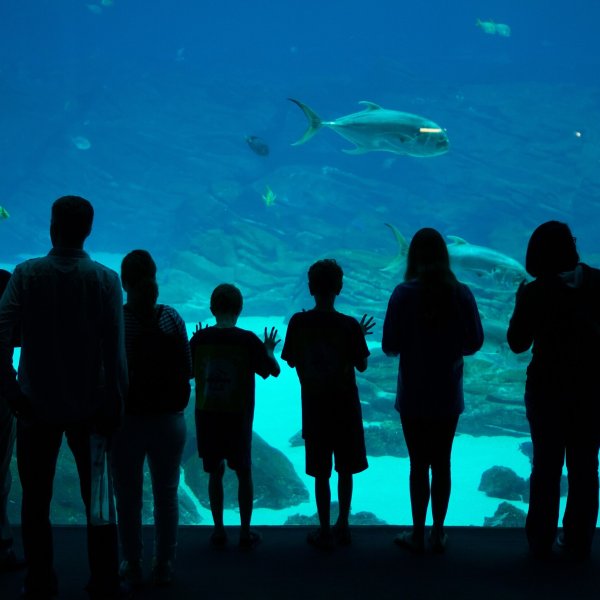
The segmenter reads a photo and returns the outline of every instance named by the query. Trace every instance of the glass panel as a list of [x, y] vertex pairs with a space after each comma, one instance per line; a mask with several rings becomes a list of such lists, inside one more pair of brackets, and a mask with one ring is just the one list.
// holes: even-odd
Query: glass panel
[[[27, 257], [43, 255], [49, 249], [48, 222], [50, 202], [67, 192], [89, 197], [97, 213], [87, 247], [93, 258], [117, 270], [124, 255], [134, 248], [148, 248], [158, 264], [160, 301], [178, 309], [191, 334], [197, 322], [214, 324], [209, 308], [210, 291], [223, 280], [237, 284], [245, 297], [240, 325], [261, 335], [265, 327], [276, 326], [283, 339], [290, 314], [312, 306], [306, 283], [306, 270], [317, 258], [336, 257], [346, 273], [337, 309], [358, 318], [366, 312], [377, 320], [369, 341], [369, 369], [358, 376], [370, 469], [355, 477], [352, 507], [359, 523], [411, 523], [408, 457], [394, 404], [397, 360], [385, 357], [380, 348], [383, 319], [390, 294], [405, 272], [406, 242], [422, 226], [436, 227], [447, 239], [455, 274], [473, 290], [482, 316], [486, 339], [482, 350], [465, 361], [465, 404], [453, 450], [453, 485], [448, 525], [520, 524], [527, 507], [530, 444], [522, 397], [529, 354], [515, 356], [507, 347], [505, 335], [530, 233], [541, 222], [555, 218], [571, 224], [583, 261], [597, 265], [600, 179], [598, 45], [596, 32], [600, 8], [593, 3], [487, 2], [426, 0], [410, 4], [389, 0], [219, 2], [114, 0], [20, 2], [3, 0], [0, 7], [0, 206], [0, 265], [8, 269]], [[299, 383], [295, 372], [282, 362], [278, 379], [257, 380], [254, 431], [255, 524], [301, 523], [315, 513], [314, 480], [304, 474]], [[180, 497], [182, 523], [210, 523], [205, 478], [195, 448], [194, 409], [189, 405]], [[73, 459], [62, 449], [52, 505], [55, 523], [83, 522]], [[226, 474], [226, 523], [238, 523], [234, 476]], [[18, 522], [20, 490], [14, 460], [14, 478], [9, 513]], [[518, 513], [489, 520], [506, 500]], [[151, 496], [146, 484], [144, 516], [151, 519]], [[314, 137], [302, 137], [312, 118]]]

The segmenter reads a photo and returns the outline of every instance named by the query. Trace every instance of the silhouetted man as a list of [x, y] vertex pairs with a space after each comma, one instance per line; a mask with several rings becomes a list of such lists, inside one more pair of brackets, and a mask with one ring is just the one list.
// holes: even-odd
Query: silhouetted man
[[[0, 395], [0, 572], [11, 571], [24, 567], [25, 563], [15, 555], [13, 548], [13, 541], [11, 528], [7, 513], [9, 497], [12, 481], [10, 468], [16, 434], [15, 419], [5, 398]], [[0, 299], [5, 289], [11, 276], [9, 271], [0, 268]]]
[[[84, 240], [90, 235], [94, 212], [88, 200], [75, 196], [66, 196], [54, 201], [49, 235], [54, 246], [47, 256], [26, 261], [16, 267], [0, 303], [0, 391], [7, 399], [17, 417], [17, 460], [23, 492], [22, 509], [22, 536], [28, 568], [23, 593], [26, 598], [48, 598], [57, 594], [57, 579], [53, 567], [53, 546], [49, 512], [58, 453], [64, 433], [77, 465], [88, 521], [88, 550], [91, 578], [87, 588], [92, 598], [117, 597], [119, 591], [116, 525], [89, 526], [91, 486], [90, 435], [95, 432], [110, 436], [119, 424], [127, 381], [124, 343], [121, 286], [116, 273], [91, 259], [83, 249]], [[12, 342], [15, 329], [20, 333], [21, 351], [17, 380], [12, 364]]]

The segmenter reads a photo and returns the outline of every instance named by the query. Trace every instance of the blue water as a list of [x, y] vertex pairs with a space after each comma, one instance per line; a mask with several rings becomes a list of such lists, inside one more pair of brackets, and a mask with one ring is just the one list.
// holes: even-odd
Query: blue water
[[[70, 192], [90, 198], [97, 211], [88, 249], [115, 268], [123, 255], [136, 246], [149, 249], [158, 261], [162, 301], [176, 306], [190, 324], [207, 318], [208, 293], [224, 278], [239, 284], [247, 300], [244, 315], [279, 322], [307, 304], [303, 272], [312, 261], [327, 255], [338, 257], [348, 276], [342, 310], [382, 316], [389, 293], [402, 274], [381, 271], [397, 251], [386, 223], [393, 223], [406, 237], [426, 225], [523, 262], [528, 235], [541, 222], [552, 218], [570, 222], [584, 261], [600, 263], [597, 223], [600, 216], [600, 55], [597, 34], [600, 6], [591, 0], [555, 1], [400, 1], [194, 1], [3, 0], [0, 7], [0, 203], [11, 215], [0, 223], [0, 264], [10, 268], [25, 257], [43, 254], [49, 249], [48, 220], [51, 201]], [[460, 443], [461, 473], [473, 471], [472, 479], [453, 490], [462, 509], [448, 515], [454, 523], [480, 524], [501, 500], [490, 500], [475, 488], [484, 464], [469, 462], [469, 441], [489, 466], [506, 464], [526, 478], [529, 465], [517, 448], [527, 437], [523, 423], [499, 414], [466, 418], [492, 394], [520, 406], [526, 362], [509, 355], [499, 334], [510, 314], [514, 283], [465, 270], [457, 274], [474, 288], [489, 336], [482, 354], [467, 366], [467, 411]], [[352, 157], [340, 151], [352, 145], [326, 128], [303, 146], [291, 146], [306, 129], [306, 118], [287, 98], [299, 98], [327, 120], [358, 111], [361, 99], [427, 117], [447, 130], [451, 151], [435, 158], [414, 158], [379, 152]], [[389, 522], [408, 521], [406, 458], [371, 457], [372, 471], [355, 497], [355, 510], [372, 511]], [[301, 426], [290, 419], [283, 435], [268, 419], [284, 390], [294, 403], [293, 378], [261, 389], [256, 429], [271, 445], [283, 450], [302, 479], [302, 450], [284, 442]], [[294, 508], [258, 513], [263, 522], [281, 523], [289, 512], [314, 513], [312, 499]], [[394, 392], [392, 377], [369, 381], [379, 391], [362, 394], [367, 404]], [[271, 147], [268, 157], [255, 155], [244, 142], [247, 135], [259, 135]], [[510, 25], [511, 37], [485, 34], [476, 19]], [[404, 500], [391, 496], [386, 507], [377, 501], [390, 486], [389, 476]], [[388, 416], [375, 410], [372, 423], [395, 419], [390, 399]], [[277, 194], [273, 206], [265, 206], [262, 198], [268, 185]], [[377, 343], [382, 330], [374, 330], [373, 351], [377, 365]]]

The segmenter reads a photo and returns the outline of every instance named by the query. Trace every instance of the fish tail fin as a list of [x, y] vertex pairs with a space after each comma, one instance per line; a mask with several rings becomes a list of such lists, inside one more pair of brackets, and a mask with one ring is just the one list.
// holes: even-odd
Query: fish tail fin
[[405, 263], [408, 251], [408, 243], [404, 237], [396, 227], [388, 223], [384, 223], [391, 231], [396, 241], [398, 247], [398, 251], [395, 257], [390, 261], [388, 265], [381, 269], [381, 271], [388, 272], [397, 272], [401, 270], [403, 264]]
[[322, 120], [313, 110], [298, 100], [291, 98], [287, 98], [292, 102], [296, 104], [303, 112], [309, 121], [309, 126], [301, 138], [292, 144], [294, 146], [303, 144], [313, 137], [314, 134], [319, 130], [322, 125]]

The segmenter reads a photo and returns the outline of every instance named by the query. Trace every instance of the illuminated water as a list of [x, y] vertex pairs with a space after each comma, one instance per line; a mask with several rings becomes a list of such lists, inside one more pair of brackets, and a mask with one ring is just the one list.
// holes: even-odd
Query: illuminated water
[[[197, 321], [209, 322], [208, 297], [215, 285], [225, 280], [238, 284], [246, 297], [242, 325], [260, 333], [265, 325], [278, 325], [282, 336], [290, 313], [310, 306], [305, 287], [305, 270], [316, 258], [336, 257], [347, 273], [339, 309], [354, 314], [373, 313], [379, 324], [372, 337], [370, 369], [359, 379], [367, 428], [370, 469], [356, 477], [353, 512], [367, 511], [389, 523], [409, 523], [408, 460], [403, 453], [393, 401], [396, 364], [379, 353], [381, 324], [389, 294], [402, 275], [401, 265], [386, 269], [399, 250], [387, 222], [407, 237], [424, 225], [499, 253], [496, 264], [467, 264], [455, 248], [455, 272], [474, 290], [484, 321], [486, 344], [466, 365], [466, 412], [461, 419], [453, 457], [453, 488], [448, 524], [482, 525], [503, 500], [477, 491], [482, 473], [493, 466], [511, 467], [519, 477], [528, 478], [529, 461], [519, 448], [529, 438], [521, 404], [527, 358], [511, 356], [503, 339], [518, 277], [501, 263], [505, 256], [522, 262], [529, 234], [542, 220], [557, 219], [570, 222], [585, 262], [600, 264], [597, 224], [600, 217], [600, 63], [596, 30], [600, 8], [590, 1], [558, 2], [477, 1], [400, 3], [389, 0], [303, 1], [144, 2], [140, 0], [4, 2], [0, 9], [0, 204], [11, 216], [0, 222], [0, 265], [10, 269], [23, 258], [47, 253], [49, 203], [67, 192], [89, 197], [96, 209], [95, 228], [87, 246], [94, 258], [116, 268], [123, 254], [136, 247], [148, 248], [158, 261], [162, 302], [175, 305], [192, 330]], [[314, 515], [313, 481], [305, 476], [303, 448], [289, 444], [300, 428], [299, 388], [295, 374], [285, 366], [279, 379], [258, 382], [255, 432], [269, 445], [260, 447], [255, 478], [265, 489], [255, 512], [255, 523], [281, 524], [292, 514]], [[353, 157], [340, 151], [353, 146], [325, 127], [303, 146], [290, 146], [305, 132], [306, 118], [287, 98], [299, 98], [327, 121], [358, 111], [361, 99], [425, 117], [445, 128], [451, 144], [447, 155], [418, 159], [379, 151]], [[192, 442], [184, 462], [183, 521], [211, 522]], [[73, 469], [67, 454], [61, 458], [55, 491], [55, 522], [81, 520], [79, 501], [73, 501]], [[244, 138], [257, 135], [270, 146], [268, 157], [252, 152]], [[285, 453], [284, 476], [268, 472], [275, 460], [269, 446]], [[18, 482], [11, 514], [18, 521]], [[237, 513], [230, 508], [227, 522], [237, 523]], [[513, 506], [526, 510], [524, 501], [512, 499]]]

